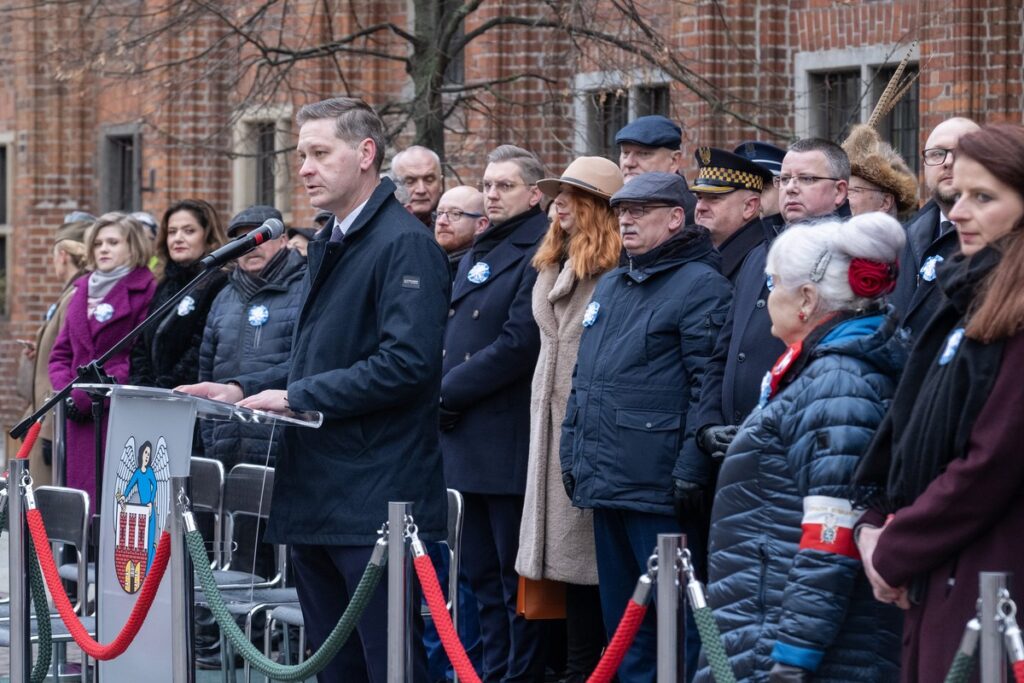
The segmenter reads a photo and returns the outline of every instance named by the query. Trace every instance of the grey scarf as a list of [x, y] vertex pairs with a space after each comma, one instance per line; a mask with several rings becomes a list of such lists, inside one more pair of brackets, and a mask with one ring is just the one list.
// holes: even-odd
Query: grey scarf
[[90, 311], [97, 304], [102, 301], [111, 290], [119, 281], [134, 269], [131, 265], [118, 266], [106, 273], [98, 271], [94, 271], [90, 274], [88, 282], [88, 298]]

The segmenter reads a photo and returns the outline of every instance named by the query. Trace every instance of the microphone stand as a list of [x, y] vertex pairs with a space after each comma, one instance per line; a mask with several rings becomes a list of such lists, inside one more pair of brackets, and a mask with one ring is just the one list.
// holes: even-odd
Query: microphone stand
[[[50, 398], [37, 410], [12, 428], [9, 433], [12, 438], [20, 439], [33, 423], [42, 419], [56, 404], [68, 397], [76, 383], [116, 384], [115, 380], [104, 372], [103, 367], [108, 360], [128, 347], [139, 335], [160, 320], [186, 295], [214, 273], [219, 272], [221, 266], [205, 268], [173, 296], [160, 306], [100, 357], [83, 366], [77, 368], [77, 377]], [[103, 397], [93, 394], [91, 414], [94, 422], [95, 471], [96, 499], [95, 510], [92, 520], [91, 538], [94, 542], [96, 575], [100, 576], [99, 527], [103, 485], [102, 468], [104, 456], [102, 445], [102, 419]], [[95, 615], [98, 623], [99, 599], [97, 594]], [[78, 590], [86, 590], [81, 585]]]

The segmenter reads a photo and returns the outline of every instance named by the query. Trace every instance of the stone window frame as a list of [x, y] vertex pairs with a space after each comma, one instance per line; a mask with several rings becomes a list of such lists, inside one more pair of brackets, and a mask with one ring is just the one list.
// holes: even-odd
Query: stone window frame
[[638, 90], [647, 87], [671, 86], [672, 80], [667, 73], [659, 69], [643, 68], [636, 68], [629, 70], [610, 70], [579, 73], [574, 78], [573, 112], [574, 116], [573, 145], [574, 158], [591, 154], [597, 145], [591, 143], [589, 138], [590, 124], [590, 110], [587, 99], [597, 93], [626, 90], [628, 96], [627, 121], [631, 121], [638, 117]]
[[291, 222], [292, 184], [292, 157], [290, 153], [295, 144], [292, 125], [293, 111], [291, 104], [265, 106], [244, 111], [236, 120], [232, 129], [232, 147], [234, 154], [232, 165], [232, 215], [255, 203], [257, 170], [255, 153], [257, 142], [253, 133], [259, 124], [274, 123], [276, 127], [275, 146], [279, 163], [275, 176], [274, 205], [284, 216], [286, 225]]
[[[142, 210], [142, 183], [141, 179], [143, 134], [141, 122], [103, 126], [100, 131], [98, 144], [100, 169], [99, 204], [102, 213], [113, 211], [122, 211], [127, 213]], [[132, 165], [128, 179], [131, 184], [129, 206], [120, 205], [114, 188], [115, 172], [120, 169], [116, 147], [114, 139], [132, 138]], [[124, 173], [118, 173], [118, 177], [123, 177]]]
[[[818, 134], [812, 127], [812, 100], [811, 83], [814, 75], [828, 72], [860, 69], [861, 86], [860, 114], [857, 122], [865, 122], [873, 110], [880, 90], [874, 86], [873, 81], [876, 73], [880, 70], [898, 63], [906, 53], [906, 46], [891, 44], [877, 44], [843, 49], [797, 52], [794, 56], [794, 128], [797, 138], [809, 137]], [[919, 46], [914, 46], [910, 62], [916, 68], [920, 61]]]

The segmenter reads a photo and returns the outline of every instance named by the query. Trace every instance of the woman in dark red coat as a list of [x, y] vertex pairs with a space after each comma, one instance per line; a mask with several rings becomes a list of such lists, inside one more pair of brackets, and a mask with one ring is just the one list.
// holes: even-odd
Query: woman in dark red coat
[[961, 252], [939, 267], [939, 281], [947, 297], [916, 342], [890, 411], [856, 477], [870, 506], [857, 528], [859, 550], [877, 598], [906, 608], [901, 680], [905, 681], [943, 681], [953, 659], [966, 623], [976, 615], [980, 571], [1012, 572], [1011, 594], [1019, 602], [1024, 599], [1024, 460], [1019, 449], [1024, 441], [1024, 386], [1020, 370], [1024, 365], [1024, 186], [1024, 127], [994, 124], [961, 138], [955, 153], [954, 185], [959, 198], [948, 217], [956, 223]]
[[[141, 223], [122, 213], [113, 212], [103, 215], [87, 231], [84, 242], [88, 248], [87, 265], [93, 271], [75, 282], [77, 289], [70, 301], [65, 322], [50, 353], [49, 374], [53, 387], [60, 389], [76, 378], [76, 369], [101, 356], [145, 318], [155, 287], [154, 277], [146, 266], [150, 255], [150, 242]], [[95, 464], [94, 427], [89, 396], [81, 390], [73, 389], [67, 403], [68, 422], [66, 456], [66, 478], [68, 486], [84, 490], [90, 495], [90, 507], [95, 508]], [[104, 371], [120, 383], [127, 382], [129, 374], [129, 347], [106, 361]], [[105, 439], [106, 419], [100, 424]]]

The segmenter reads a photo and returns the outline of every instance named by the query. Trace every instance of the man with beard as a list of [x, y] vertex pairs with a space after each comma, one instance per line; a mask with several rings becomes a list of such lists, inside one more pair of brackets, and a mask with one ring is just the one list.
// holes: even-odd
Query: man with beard
[[908, 340], [921, 330], [931, 317], [943, 297], [941, 290], [936, 285], [936, 266], [958, 250], [958, 241], [955, 226], [947, 217], [956, 199], [952, 184], [954, 151], [961, 136], [980, 129], [975, 122], [966, 118], [956, 117], [947, 120], [935, 127], [927, 140], [922, 156], [924, 165], [925, 186], [933, 197], [916, 215], [906, 223], [907, 241], [900, 263], [897, 285], [891, 299], [901, 317], [901, 334]]

